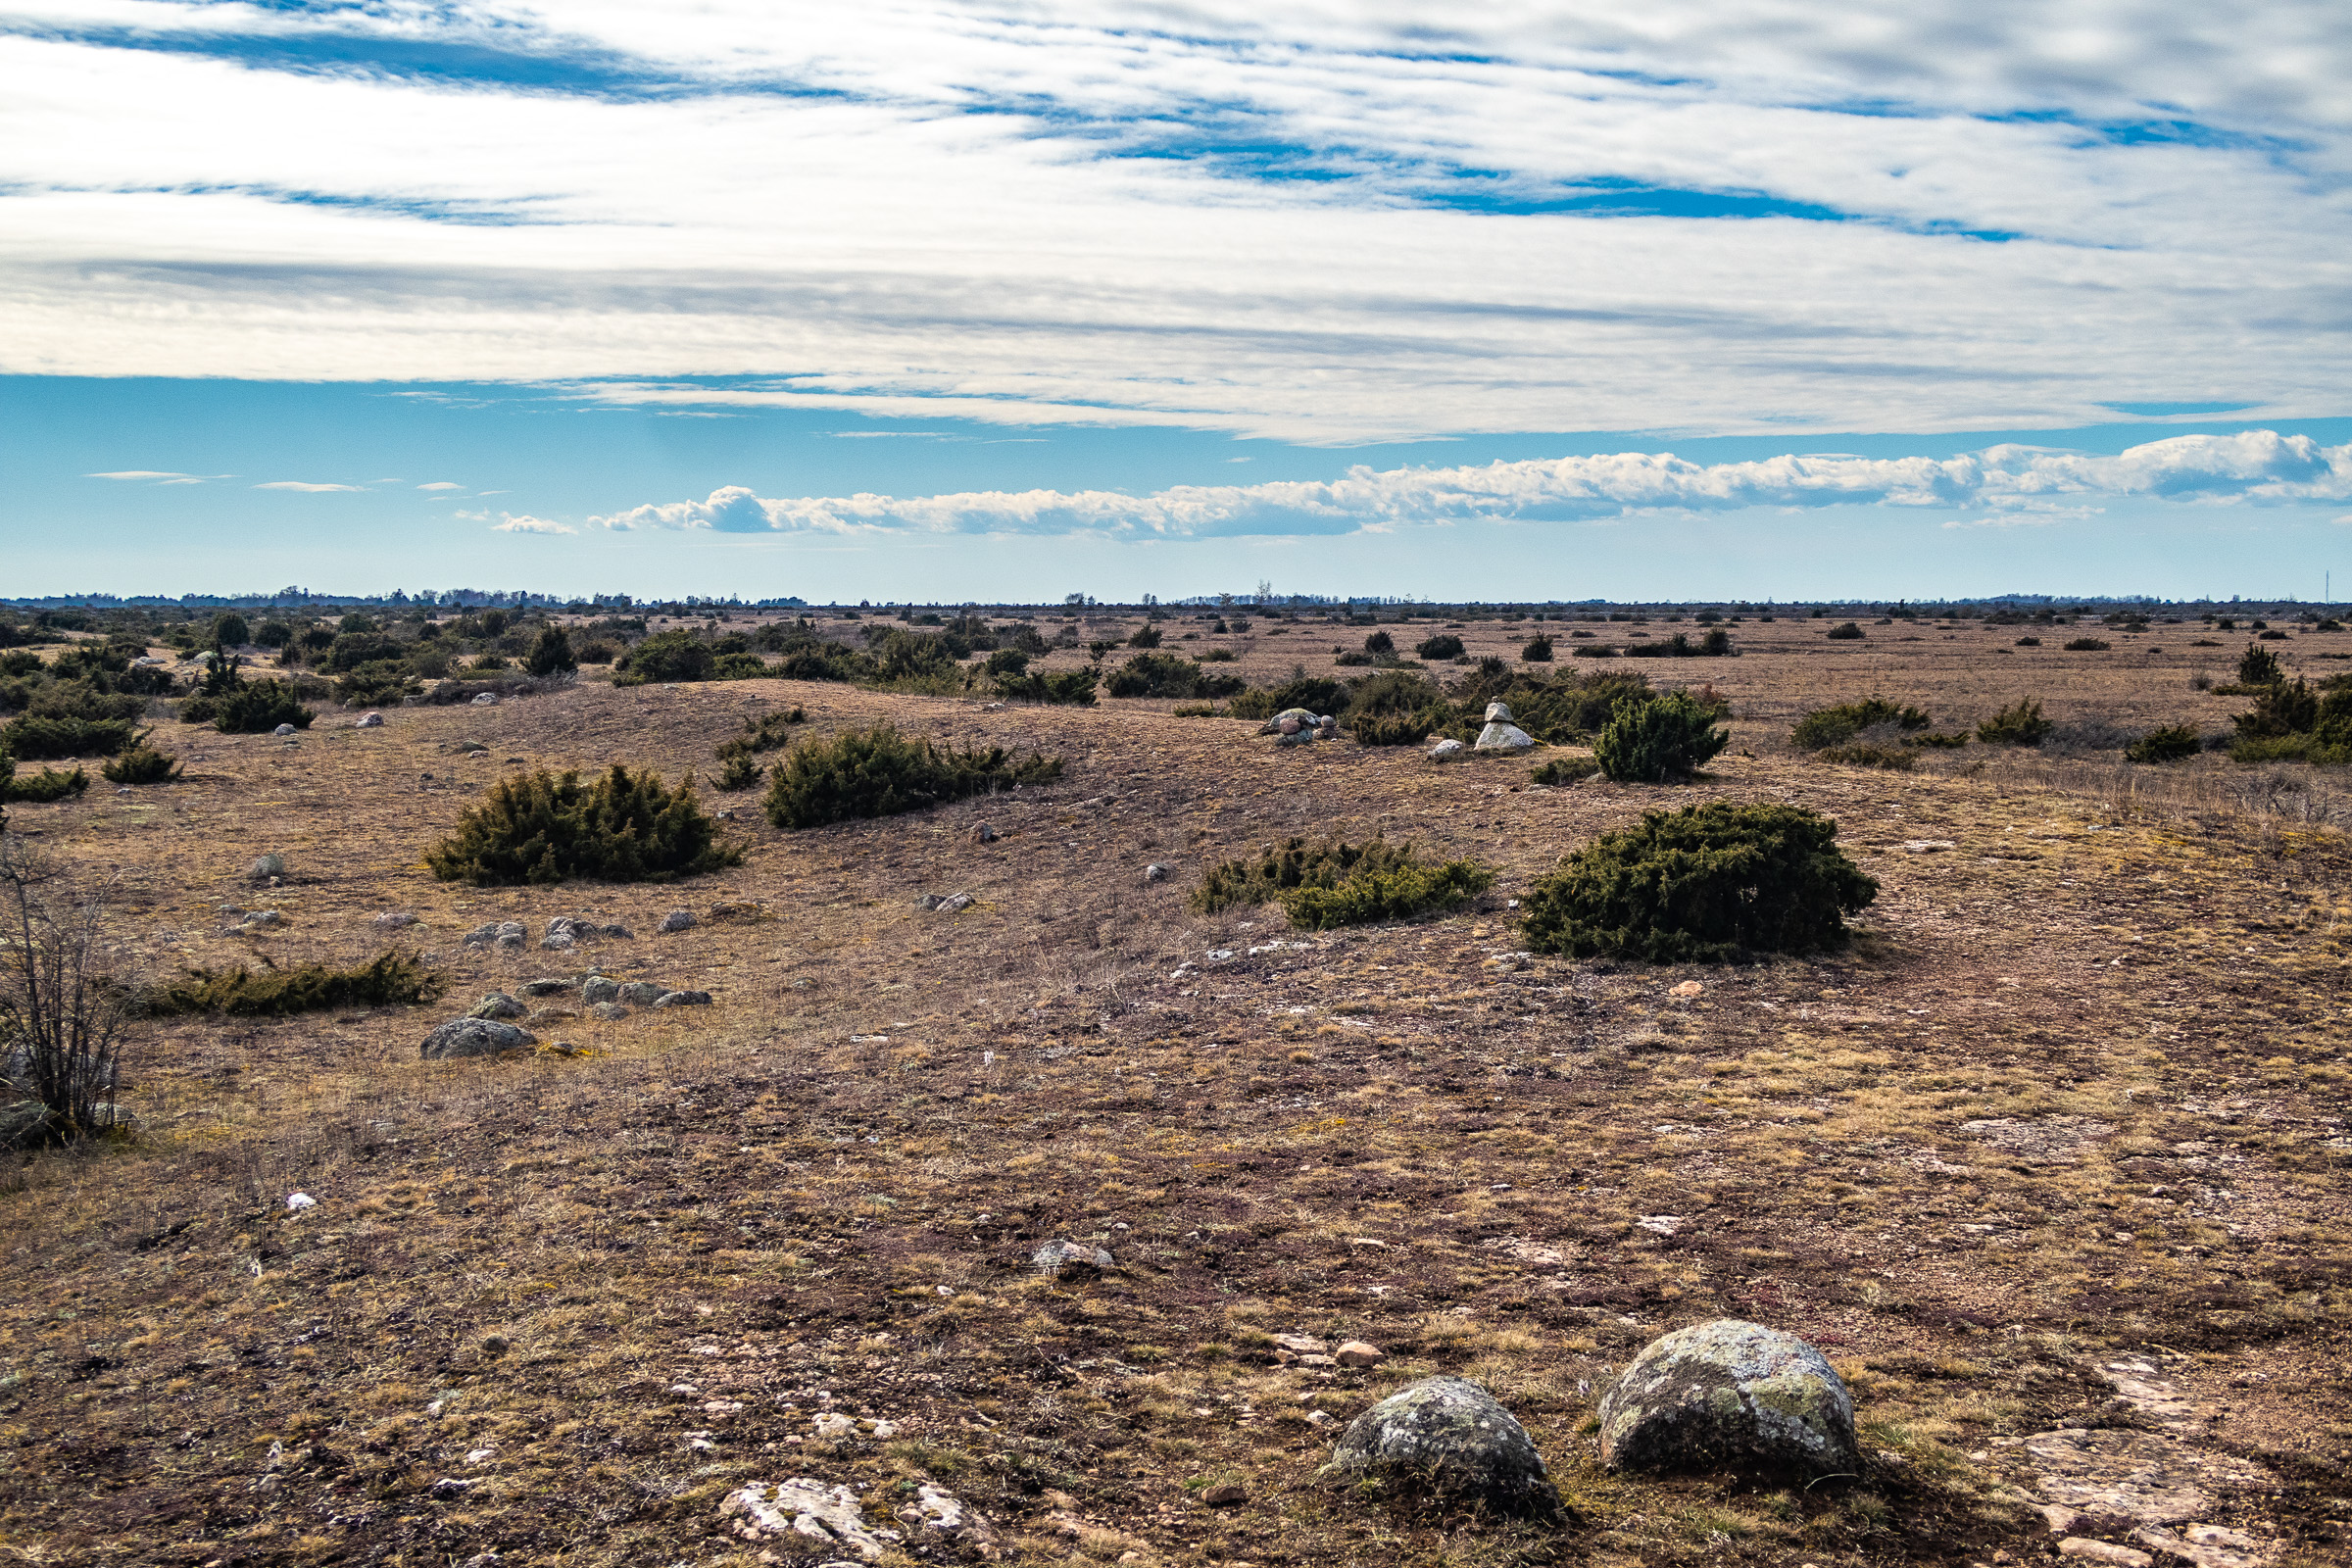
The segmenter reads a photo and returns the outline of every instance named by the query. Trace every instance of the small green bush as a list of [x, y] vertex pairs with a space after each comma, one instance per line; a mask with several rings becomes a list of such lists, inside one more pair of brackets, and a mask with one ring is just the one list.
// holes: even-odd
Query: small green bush
[[1348, 727], [1358, 744], [1368, 746], [1416, 745], [1426, 740], [1446, 715], [1439, 710], [1426, 710], [1418, 713], [1357, 712], [1350, 715]]
[[1139, 649], [1147, 650], [1159, 648], [1162, 640], [1162, 634], [1159, 628], [1153, 625], [1147, 624], [1136, 631], [1128, 640], [1129, 646]]
[[1395, 655], [1395, 639], [1391, 633], [1384, 629], [1379, 629], [1367, 635], [1363, 643], [1363, 652], [1376, 657]]
[[2040, 647], [2040, 641], [2038, 637], [2029, 635], [2016, 639], [2014, 646], [2023, 647]]
[[1820, 760], [1836, 764], [1876, 768], [1894, 771], [1915, 771], [1918, 759], [1917, 752], [1900, 745], [1887, 745], [1869, 742], [1852, 742], [1843, 745], [1825, 748], [1815, 754]]
[[1017, 700], [1058, 705], [1093, 706], [1097, 700], [1098, 674], [1091, 668], [1057, 672], [1032, 672], [1016, 678], [1005, 678], [995, 683], [995, 688], [1001, 695]]
[[1623, 956], [1653, 962], [1722, 962], [1760, 953], [1802, 953], [1842, 946], [1850, 936], [1841, 917], [1871, 904], [1878, 887], [1837, 849], [1835, 821], [1788, 805], [1711, 803], [1673, 812], [1647, 811], [1638, 827], [1603, 836], [1568, 858], [1525, 898], [1525, 937], [1532, 950], [1579, 957]]
[[2180, 760], [2197, 755], [2202, 746], [2200, 734], [2193, 725], [2182, 724], [2160, 727], [2129, 745], [2125, 751], [2126, 760], [2136, 763], [2157, 764]]
[[1825, 634], [1829, 640], [1863, 640], [1866, 634], [1857, 622], [1847, 621], [1833, 627]]
[[2068, 640], [2063, 646], [2063, 651], [2083, 652], [2108, 651], [2111, 646], [2108, 642], [2094, 637], [2081, 637]]
[[1598, 761], [1591, 757], [1564, 757], [1552, 760], [1534, 769], [1530, 776], [1531, 782], [1542, 785], [1552, 786], [1571, 784], [1595, 775], [1601, 771]]
[[24, 776], [17, 774], [15, 759], [5, 752], [0, 752], [0, 802], [19, 802], [30, 804], [46, 804], [84, 793], [88, 783], [86, 773], [79, 766], [68, 772], [45, 768], [38, 774]]
[[709, 643], [687, 630], [673, 630], [650, 635], [623, 654], [615, 666], [621, 678], [615, 684], [674, 683], [710, 680], [716, 657]]
[[427, 852], [426, 863], [438, 879], [481, 885], [549, 884], [577, 878], [616, 882], [665, 881], [740, 863], [741, 852], [717, 841], [715, 822], [701, 809], [691, 778], [668, 790], [651, 769], [638, 775], [615, 763], [607, 774], [586, 785], [575, 772], [535, 771], [494, 783], [486, 801], [463, 813], [456, 831]]
[[416, 1004], [435, 999], [445, 990], [445, 978], [407, 955], [388, 953], [364, 965], [340, 968], [317, 962], [255, 973], [242, 966], [221, 970], [189, 970], [181, 981], [147, 994], [143, 1009], [152, 1014], [220, 1013], [237, 1016], [274, 1016], [331, 1007]]
[[1901, 737], [1900, 744], [1906, 747], [1922, 749], [1962, 749], [1970, 743], [1971, 735], [1966, 731], [1947, 733], [1928, 733]]
[[719, 681], [754, 679], [768, 677], [772, 672], [767, 663], [757, 654], [744, 651], [721, 653], [714, 658], [710, 678]]
[[102, 775], [109, 782], [124, 785], [146, 785], [179, 781], [183, 765], [172, 757], [154, 749], [142, 742], [106, 762], [102, 768]]
[[[1612, 659], [1620, 657], [1617, 649], [1611, 645], [1603, 643], [1594, 643], [1576, 648], [1572, 651], [1574, 657], [1592, 659]], [[1580, 633], [1576, 635], [1590, 635]]]
[[284, 722], [306, 730], [315, 718], [315, 711], [302, 706], [292, 690], [276, 679], [243, 683], [209, 701], [208, 714], [216, 729], [223, 733], [269, 733]]
[[1112, 698], [1213, 698], [1241, 688], [1242, 682], [1234, 676], [1206, 676], [1200, 664], [1184, 656], [1168, 653], [1143, 653], [1134, 657], [1104, 681], [1104, 690]]
[[717, 789], [727, 792], [738, 792], [752, 788], [760, 782], [764, 775], [763, 766], [755, 757], [747, 753], [722, 754], [720, 769], [714, 781]]
[[1540, 633], [1523, 645], [1520, 657], [1523, 662], [1549, 662], [1554, 659], [1554, 643], [1548, 635]]
[[535, 677], [577, 671], [579, 660], [572, 647], [567, 633], [562, 625], [551, 621], [543, 625], [524, 662], [526, 670]]
[[2242, 686], [2253, 687], [2277, 684], [2284, 680], [2285, 673], [2276, 654], [2253, 643], [2249, 643], [2239, 662], [2237, 669], [2237, 683]]
[[1060, 776], [1062, 761], [1034, 755], [1022, 760], [1001, 748], [955, 750], [905, 736], [892, 725], [879, 724], [799, 744], [775, 767], [763, 805], [766, 815], [780, 829], [805, 829], [848, 820], [896, 814]]
[[1440, 864], [1403, 864], [1377, 871], [1357, 871], [1330, 888], [1308, 886], [1284, 891], [1276, 896], [1294, 927], [1301, 929], [1328, 929], [1389, 920], [1409, 919], [1457, 907], [1493, 887], [1494, 872], [1465, 858]]
[[92, 719], [28, 712], [0, 727], [0, 749], [23, 760], [114, 756], [135, 745], [136, 721], [131, 719]]
[[1729, 744], [1729, 731], [1712, 728], [1715, 713], [1683, 692], [1670, 692], [1658, 697], [1623, 703], [1593, 741], [1593, 756], [1601, 771], [1616, 782], [1658, 783], [1690, 777]]
[[806, 710], [797, 705], [788, 710], [745, 719], [741, 731], [717, 747], [716, 755], [723, 760], [739, 756], [748, 757], [782, 749], [791, 742], [793, 728], [807, 721]]
[[1789, 741], [1798, 751], [1813, 752], [1847, 742], [1864, 730], [1886, 724], [1907, 731], [1927, 729], [1932, 721], [1929, 714], [1919, 708], [1894, 704], [1875, 695], [1863, 700], [1806, 711], [1792, 728]]
[[415, 666], [407, 662], [381, 661], [356, 665], [336, 679], [333, 690], [337, 699], [347, 704], [377, 706], [398, 697], [421, 692], [422, 687], [414, 677]]
[[[1269, 845], [1255, 856], [1226, 860], [1211, 868], [1192, 897], [1192, 906], [1203, 914], [1279, 900], [1301, 925], [1350, 910], [1396, 906], [1401, 903], [1417, 908], [1433, 907], [1433, 902], [1457, 903], [1491, 886], [1493, 874], [1464, 860], [1438, 866], [1422, 861], [1414, 845], [1392, 846], [1381, 836], [1352, 847], [1335, 835], [1317, 841], [1296, 836], [1279, 845]], [[1337, 904], [1299, 906], [1309, 911], [1308, 921], [1298, 921], [1291, 900], [1300, 893], [1335, 894], [1351, 883], [1355, 890]], [[1371, 912], [1362, 919], [1395, 917]], [[1332, 918], [1334, 924], [1354, 922]]]
[[2023, 699], [1977, 726], [1977, 738], [1985, 744], [2037, 747], [2055, 726], [2042, 715], [2042, 704], [2037, 700]]
[[1414, 649], [1418, 658], [1433, 661], [1445, 661], [1461, 657], [1465, 651], [1465, 645], [1460, 637], [1448, 633], [1438, 633], [1418, 643]]
[[1351, 689], [1342, 681], [1327, 677], [1309, 676], [1296, 669], [1291, 679], [1278, 688], [1248, 688], [1233, 697], [1228, 710], [1235, 718], [1263, 720], [1289, 709], [1301, 708], [1321, 714], [1341, 715], [1350, 708]]

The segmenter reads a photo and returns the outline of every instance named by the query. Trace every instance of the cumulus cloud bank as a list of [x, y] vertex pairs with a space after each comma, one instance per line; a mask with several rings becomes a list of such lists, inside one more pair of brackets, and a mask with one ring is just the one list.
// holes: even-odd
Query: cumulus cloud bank
[[1479, 518], [1576, 519], [1660, 510], [1715, 512], [1878, 505], [2016, 515], [2094, 505], [2106, 498], [2270, 505], [2352, 499], [2352, 446], [2323, 447], [2309, 437], [2257, 429], [2228, 436], [2188, 435], [2145, 443], [2109, 457], [2003, 444], [1952, 458], [1785, 455], [1758, 461], [1702, 466], [1663, 453], [1622, 453], [1441, 468], [1352, 469], [1339, 480], [1175, 486], [1141, 497], [1108, 490], [980, 491], [908, 498], [875, 494], [769, 500], [742, 486], [722, 487], [705, 500], [648, 504], [589, 520], [611, 530], [662, 529], [847, 534], [898, 530], [943, 533], [1103, 533], [1134, 536], [1312, 531]]

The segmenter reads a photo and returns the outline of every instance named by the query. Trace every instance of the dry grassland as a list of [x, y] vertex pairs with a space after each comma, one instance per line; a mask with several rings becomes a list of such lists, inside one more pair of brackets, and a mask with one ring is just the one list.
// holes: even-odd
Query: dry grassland
[[[1246, 725], [1137, 703], [1041, 710], [768, 682], [572, 692], [482, 710], [395, 709], [370, 732], [330, 713], [297, 745], [167, 729], [184, 783], [12, 812], [37, 845], [113, 884], [118, 935], [151, 970], [426, 951], [452, 977], [435, 1007], [156, 1025], [132, 1060], [133, 1146], [37, 1156], [0, 1177], [0, 1560], [46, 1564], [719, 1564], [758, 1560], [716, 1510], [743, 1481], [807, 1476], [853, 1487], [882, 1515], [928, 1478], [996, 1518], [1011, 1560], [1288, 1564], [1986, 1563], [2047, 1554], [2030, 1434], [2150, 1426], [2106, 1368], [2138, 1355], [2194, 1406], [2171, 1437], [2236, 1467], [2203, 1517], [2263, 1539], [2280, 1565], [2352, 1553], [2352, 1235], [2347, 1008], [2352, 859], [2329, 789], [2263, 783], [2218, 760], [2128, 770], [2092, 742], [2244, 706], [2190, 687], [2235, 657], [2167, 625], [2093, 655], [2010, 647], [2020, 629], [1875, 626], [1856, 644], [1792, 621], [1740, 627], [1741, 659], [1635, 663], [1655, 681], [1710, 680], [1734, 705], [1733, 749], [1686, 788], [1527, 788], [1524, 760], [1433, 767], [1416, 749], [1274, 748]], [[491, 779], [524, 765], [697, 768], [743, 718], [800, 703], [814, 734], [867, 719], [1066, 757], [1061, 783], [926, 814], [787, 836], [729, 795], [742, 867], [681, 886], [477, 890], [433, 882], [420, 857]], [[1650, 808], [1712, 799], [1780, 799], [1829, 812], [1883, 890], [1850, 953], [1743, 968], [1668, 970], [1526, 957], [1505, 903], [1573, 847]], [[1824, 1347], [1855, 1387], [1872, 1473], [1811, 1489], [1603, 1474], [1589, 1434], [1610, 1371], [1656, 1334], [1722, 1314], [1787, 1327]], [[1338, 1497], [1306, 1484], [1337, 1426], [1402, 1381], [1438, 1370], [1485, 1379], [1527, 1425], [1577, 1513], [1557, 1529], [1462, 1520]], [[1289, 833], [1376, 829], [1500, 869], [1478, 910], [1430, 924], [1293, 935], [1275, 910], [1200, 918], [1186, 896], [1213, 860]], [[416, 1041], [488, 991], [585, 966], [535, 947], [548, 918], [578, 912], [635, 931], [583, 949], [611, 974], [710, 990], [715, 1006], [532, 1024], [592, 1055], [426, 1064]], [[2047, 757], [1937, 753], [1912, 775], [1825, 767], [1785, 746], [1801, 709], [1878, 692], [1957, 726], [2034, 694], [2063, 728]], [[1324, 672], [1361, 629], [1258, 626], [1229, 639], [1243, 673]], [[1388, 1354], [1365, 1373], [1281, 1365], [1271, 1334], [1363, 1337]], [[1064, 1235], [1114, 1252], [1101, 1277], [1040, 1278], [1029, 1253]], [[734, 901], [766, 912], [657, 937], [662, 912]], [[460, 949], [466, 929], [513, 917], [534, 933], [522, 953]], [[284, 930], [228, 937], [220, 905], [282, 909]], [[1534, 629], [1471, 625], [1472, 653], [1510, 652]], [[286, 885], [255, 891], [243, 873], [266, 851], [286, 858]], [[916, 910], [918, 893], [977, 898], [954, 916]]]

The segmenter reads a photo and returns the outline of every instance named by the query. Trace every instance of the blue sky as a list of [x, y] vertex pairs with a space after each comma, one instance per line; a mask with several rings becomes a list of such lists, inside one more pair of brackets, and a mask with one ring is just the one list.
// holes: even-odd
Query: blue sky
[[2352, 521], [2352, 43], [2329, 6], [2259, 3], [2219, 18], [2156, 4], [1732, 7], [1672, 0], [1654, 7], [1354, 5], [901, 2], [792, 13], [727, 0], [697, 8], [35, 0], [0, 14], [1, 533], [9, 593], [523, 585], [553, 591], [943, 599], [1168, 596], [1252, 586], [1459, 597], [1956, 595], [2024, 591], [2317, 596]]

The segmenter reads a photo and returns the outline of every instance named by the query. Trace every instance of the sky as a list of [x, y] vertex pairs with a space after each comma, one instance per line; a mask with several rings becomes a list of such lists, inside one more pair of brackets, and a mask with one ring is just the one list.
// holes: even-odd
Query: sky
[[1672, 1], [1643, 5], [877, 0], [857, 6], [0, 0], [0, 594], [483, 589], [940, 602], [1249, 591], [1502, 599], [1939, 598], [2026, 592], [2322, 598], [2352, 526], [2352, 33], [2331, 4]]

